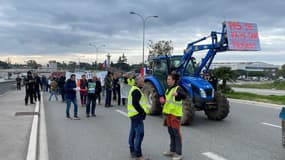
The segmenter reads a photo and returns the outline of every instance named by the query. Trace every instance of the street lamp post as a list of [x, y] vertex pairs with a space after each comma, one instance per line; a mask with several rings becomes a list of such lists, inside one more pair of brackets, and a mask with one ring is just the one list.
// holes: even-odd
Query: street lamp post
[[142, 54], [143, 52], [142, 60], [142, 64], [144, 68], [144, 47], [145, 43], [144, 45], [145, 41], [145, 29], [146, 21], [150, 18], [158, 18], [158, 16], [149, 16], [145, 17], [138, 13], [134, 12], [130, 12], [130, 14], [136, 15], [140, 17], [142, 19], [143, 25], [143, 43]]
[[99, 68], [98, 67], [98, 61], [97, 56], [99, 48], [103, 47], [107, 47], [106, 46], [105, 44], [97, 45], [93, 43], [89, 43], [89, 46], [91, 46], [95, 47], [96, 50], [95, 51], [96, 53], [95, 54], [96, 58], [95, 56], [95, 61], [94, 66], [95, 64], [95, 69]]
[[103, 47], [107, 47], [106, 46], [105, 44], [99, 45], [97, 45], [93, 43], [89, 43], [89, 46], [91, 46], [95, 47], [96, 51], [95, 49], [96, 53], [95, 52], [96, 56], [96, 63], [97, 61], [97, 57], [98, 49]]

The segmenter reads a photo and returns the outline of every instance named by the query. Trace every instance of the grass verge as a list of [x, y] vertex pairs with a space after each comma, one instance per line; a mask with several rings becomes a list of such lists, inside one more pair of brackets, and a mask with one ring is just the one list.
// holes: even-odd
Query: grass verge
[[264, 95], [259, 95], [251, 93], [243, 92], [233, 92], [231, 93], [225, 93], [225, 96], [229, 97], [227, 98], [239, 99], [255, 101], [260, 102], [270, 103], [274, 104], [285, 105], [285, 96], [281, 96], [271, 95], [268, 96]]
[[285, 81], [276, 81], [272, 83], [256, 84], [243, 84], [241, 85], [237, 84], [233, 84], [229, 85], [232, 87], [245, 88], [250, 88], [265, 89], [272, 89], [285, 90]]

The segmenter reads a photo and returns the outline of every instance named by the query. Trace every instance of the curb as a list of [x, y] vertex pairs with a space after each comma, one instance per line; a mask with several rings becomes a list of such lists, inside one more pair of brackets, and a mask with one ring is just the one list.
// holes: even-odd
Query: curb
[[26, 155], [26, 160], [38, 160], [36, 159], [43, 160], [49, 160], [48, 152], [48, 148], [46, 126], [45, 113], [43, 100], [42, 91], [41, 93], [41, 102], [37, 101], [36, 104], [35, 111], [33, 112], [37, 112], [40, 114], [35, 114], [33, 118], [32, 126], [31, 131], [28, 147], [27, 156]]
[[40, 116], [40, 120], [39, 137], [39, 154], [38, 159], [41, 160], [49, 160], [48, 151], [48, 144], [47, 137], [46, 122], [45, 113], [45, 109], [43, 101], [43, 92], [41, 92], [41, 99]]
[[[26, 155], [26, 160], [36, 160], [37, 156], [37, 144], [38, 130], [39, 120], [38, 122], [39, 117], [38, 114], [35, 114], [33, 117], [33, 119], [31, 131], [28, 147], [27, 156]], [[36, 102], [36, 103], [35, 111], [33, 112], [39, 112], [39, 102]]]

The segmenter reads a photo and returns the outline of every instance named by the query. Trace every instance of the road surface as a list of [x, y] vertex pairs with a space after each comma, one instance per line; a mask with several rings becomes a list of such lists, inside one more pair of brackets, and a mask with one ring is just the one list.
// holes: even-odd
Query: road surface
[[[224, 120], [219, 122], [208, 120], [203, 112], [197, 112], [193, 126], [182, 127], [183, 145], [184, 160], [267, 160], [285, 160], [285, 151], [281, 144], [281, 137], [280, 120], [278, 116], [281, 108], [268, 106], [259, 106], [251, 104], [245, 104], [237, 102], [231, 102], [231, 111], [228, 117]], [[45, 102], [47, 125], [47, 131], [49, 147], [49, 155], [51, 160], [80, 160], [129, 160], [128, 139], [129, 125], [130, 121], [126, 114], [126, 106], [117, 106], [110, 108], [105, 108], [103, 106], [97, 106], [97, 117], [85, 118], [85, 107], [79, 107], [79, 116], [83, 119], [79, 120], [69, 120], [65, 119], [65, 103], [53, 100], [49, 102], [46, 100], [48, 96], [46, 92], [45, 98]], [[169, 137], [166, 129], [162, 124], [162, 118], [158, 116], [148, 116], [145, 122], [145, 135], [143, 143], [143, 154], [147, 157], [153, 160], [168, 160], [169, 158], [162, 156], [162, 152], [169, 149]]]

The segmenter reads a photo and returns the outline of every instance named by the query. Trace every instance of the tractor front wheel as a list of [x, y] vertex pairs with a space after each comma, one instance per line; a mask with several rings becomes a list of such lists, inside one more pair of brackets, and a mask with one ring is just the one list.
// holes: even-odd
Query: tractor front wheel
[[162, 111], [162, 109], [161, 105], [159, 101], [159, 96], [155, 88], [151, 82], [145, 82], [143, 89], [142, 89], [147, 100], [148, 106], [149, 106], [149, 110], [151, 115], [160, 115]]
[[217, 92], [215, 92], [214, 103], [215, 101], [215, 106], [211, 107], [208, 107], [212, 109], [209, 109], [205, 110], [205, 113], [209, 119], [219, 121], [227, 117], [228, 113], [229, 113], [229, 109], [230, 107], [229, 102], [226, 97], [222, 94]]
[[194, 105], [188, 94], [185, 95], [187, 95], [185, 99], [182, 104], [183, 106], [183, 115], [181, 120], [181, 124], [184, 125], [189, 125], [193, 122], [195, 114], [195, 110]]

